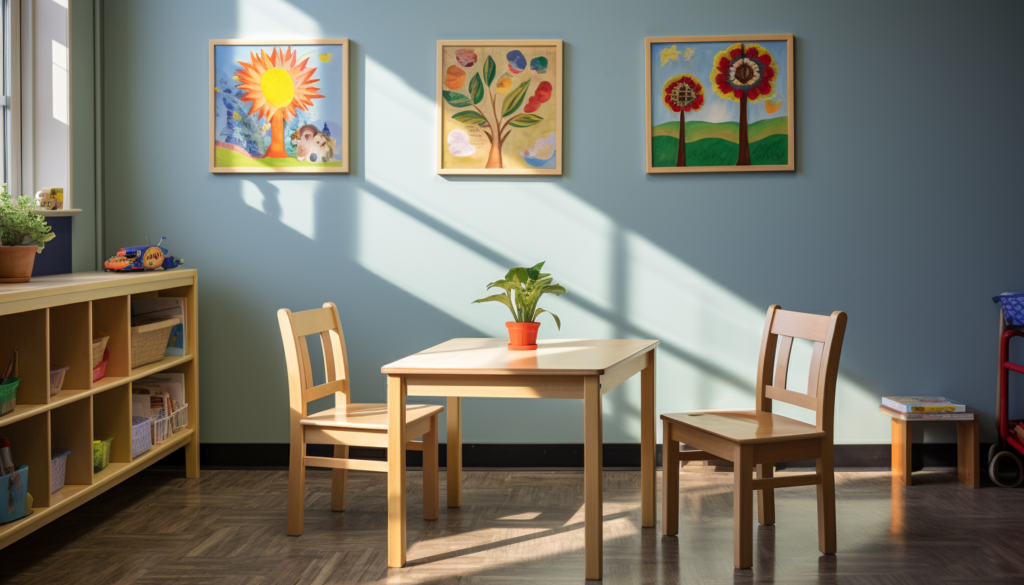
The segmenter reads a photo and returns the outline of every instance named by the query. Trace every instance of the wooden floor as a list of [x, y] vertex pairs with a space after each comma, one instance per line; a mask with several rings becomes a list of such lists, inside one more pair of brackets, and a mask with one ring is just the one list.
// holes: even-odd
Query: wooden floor
[[[297, 538], [285, 536], [286, 471], [204, 471], [201, 480], [185, 480], [180, 472], [149, 470], [0, 552], [0, 582], [15, 584], [214, 584], [441, 583], [448, 584], [583, 583], [583, 471], [466, 471], [462, 509], [443, 508], [439, 521], [421, 521], [420, 472], [409, 472], [409, 566], [399, 570], [386, 569], [386, 475], [351, 471], [347, 512], [329, 512], [329, 472], [309, 472], [305, 535]], [[837, 474], [839, 554], [823, 557], [817, 551], [814, 487], [777, 490], [777, 526], [755, 528], [754, 570], [737, 571], [732, 568], [732, 473], [684, 473], [681, 478], [680, 537], [663, 539], [658, 528], [640, 530], [639, 472], [611, 471], [604, 473], [604, 583], [1011, 583], [1024, 583], [1024, 490], [972, 489], [955, 481], [955, 474], [929, 471], [916, 474], [913, 488], [891, 483], [888, 472], [845, 472]]]

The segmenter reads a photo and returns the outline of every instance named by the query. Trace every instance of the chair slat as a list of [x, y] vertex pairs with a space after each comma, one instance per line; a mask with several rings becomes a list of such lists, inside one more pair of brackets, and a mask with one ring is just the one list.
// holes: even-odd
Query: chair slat
[[774, 384], [784, 388], [787, 384], [788, 372], [788, 368], [793, 342], [793, 338], [788, 336], [779, 336], [779, 340], [777, 352], [777, 361], [774, 379]]
[[327, 396], [331, 395], [337, 392], [344, 392], [346, 383], [342, 380], [336, 380], [312, 387], [308, 387], [303, 390], [303, 399], [305, 403]]
[[808, 395], [783, 388], [779, 388], [774, 386], [767, 386], [765, 389], [765, 396], [770, 399], [777, 400], [800, 407], [815, 411], [817, 410], [817, 399]]
[[336, 324], [331, 309], [327, 308], [321, 308], [291, 314], [293, 331], [295, 336], [300, 337], [313, 334], [317, 334], [334, 328]]
[[781, 309], [776, 311], [771, 330], [772, 334], [782, 335], [820, 342], [825, 342], [830, 322], [829, 316], [798, 313]]
[[815, 341], [811, 358], [807, 388], [807, 394], [812, 397], [817, 397], [818, 393], [818, 380], [824, 343]]

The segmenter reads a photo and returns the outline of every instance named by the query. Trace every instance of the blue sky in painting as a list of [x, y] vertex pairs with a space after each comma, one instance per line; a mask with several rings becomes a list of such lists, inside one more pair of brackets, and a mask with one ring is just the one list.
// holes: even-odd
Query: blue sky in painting
[[[306, 66], [317, 68], [312, 79], [320, 79], [314, 85], [320, 89], [319, 93], [325, 97], [312, 100], [313, 104], [306, 114], [300, 114], [301, 119], [322, 128], [325, 122], [329, 123], [335, 138], [339, 138], [343, 117], [343, 66], [345, 62], [342, 45], [295, 45], [299, 63], [308, 57], [310, 62]], [[216, 72], [215, 85], [223, 94], [226, 90], [239, 97], [238, 82], [232, 79], [241, 68], [239, 61], [250, 62], [250, 52], [258, 53], [262, 49], [270, 53], [274, 45], [221, 45], [215, 47], [214, 62]], [[227, 122], [224, 108], [218, 107], [216, 112], [215, 129], [219, 137]], [[329, 62], [321, 62], [319, 55], [331, 54]], [[243, 114], [247, 113], [251, 102], [246, 102]]]
[[[686, 121], [726, 122], [739, 120], [739, 103], [721, 98], [714, 92], [710, 75], [713, 68], [713, 59], [718, 52], [734, 44], [713, 42], [693, 43], [669, 42], [669, 43], [651, 43], [651, 98], [652, 126], [668, 122], [677, 122], [680, 116], [666, 108], [662, 102], [661, 89], [666, 80], [673, 76], [683, 73], [694, 75], [704, 85], [705, 103], [699, 112], [686, 114]], [[752, 123], [765, 119], [789, 115], [789, 99], [785, 94], [788, 83], [789, 67], [786, 57], [786, 41], [765, 41], [756, 43], [765, 47], [779, 66], [775, 91], [779, 95], [784, 96], [782, 107], [775, 114], [768, 114], [762, 100], [748, 105], [748, 122]], [[681, 52], [693, 47], [694, 53], [688, 61], [682, 56], [661, 66], [660, 54], [662, 50], [673, 45]]]

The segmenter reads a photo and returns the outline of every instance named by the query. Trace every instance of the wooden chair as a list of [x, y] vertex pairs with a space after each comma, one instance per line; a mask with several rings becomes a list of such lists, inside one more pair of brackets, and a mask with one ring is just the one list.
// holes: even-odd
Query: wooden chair
[[[278, 313], [287, 365], [290, 401], [290, 458], [287, 515], [287, 535], [300, 536], [303, 530], [305, 471], [307, 466], [332, 468], [331, 510], [338, 511], [345, 510], [345, 492], [347, 469], [388, 472], [388, 462], [347, 458], [349, 446], [388, 448], [388, 413], [386, 404], [351, 404], [347, 354], [338, 311], [334, 303], [325, 303], [322, 308], [295, 313], [283, 308]], [[406, 405], [406, 437], [422, 437], [422, 441], [408, 442], [406, 449], [423, 451], [423, 470], [424, 520], [434, 520], [439, 517], [438, 416], [444, 407], [432, 405]], [[326, 377], [326, 383], [314, 386], [307, 342], [307, 335], [319, 335], [323, 349]], [[308, 402], [335, 394], [335, 407], [312, 415], [307, 414]], [[306, 444], [334, 444], [334, 457], [313, 457], [306, 454]]]
[[[758, 491], [758, 518], [761, 525], [773, 525], [775, 521], [774, 488], [817, 484], [818, 538], [820, 551], [825, 554], [836, 553], [835, 492], [833, 465], [833, 418], [835, 387], [847, 316], [842, 312], [833, 312], [830, 317], [784, 311], [776, 304], [768, 308], [761, 346], [756, 389], [756, 409], [752, 411], [705, 411], [660, 415], [664, 425], [663, 470], [663, 535], [678, 534], [679, 466], [681, 460], [726, 460], [734, 462], [734, 566], [740, 569], [752, 567], [752, 491]], [[793, 337], [814, 341], [807, 394], [785, 389]], [[771, 413], [773, 399], [815, 411], [816, 423], [812, 425]], [[816, 473], [773, 477], [774, 463], [804, 459], [816, 459]], [[699, 450], [679, 452], [680, 442]], [[751, 478], [755, 466], [757, 479]]]

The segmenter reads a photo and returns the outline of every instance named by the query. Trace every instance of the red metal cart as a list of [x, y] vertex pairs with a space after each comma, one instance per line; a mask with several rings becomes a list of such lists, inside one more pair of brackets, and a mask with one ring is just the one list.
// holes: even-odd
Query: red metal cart
[[[1013, 421], [1009, 421], [1008, 394], [1008, 372], [1013, 371], [1024, 375], [1024, 365], [1018, 364], [1009, 360], [1009, 345], [1011, 338], [1024, 336], [1024, 331], [1013, 329], [1005, 331], [1001, 336], [999, 360], [1000, 364], [997, 412], [999, 439], [990, 449], [988, 470], [990, 479], [997, 485], [1004, 487], [1015, 487], [1024, 482], [1024, 461], [1020, 458], [1024, 453], [1024, 440], [1012, 430]], [[1007, 475], [1004, 468], [1007, 464], [1015, 467], [1012, 474]]]

